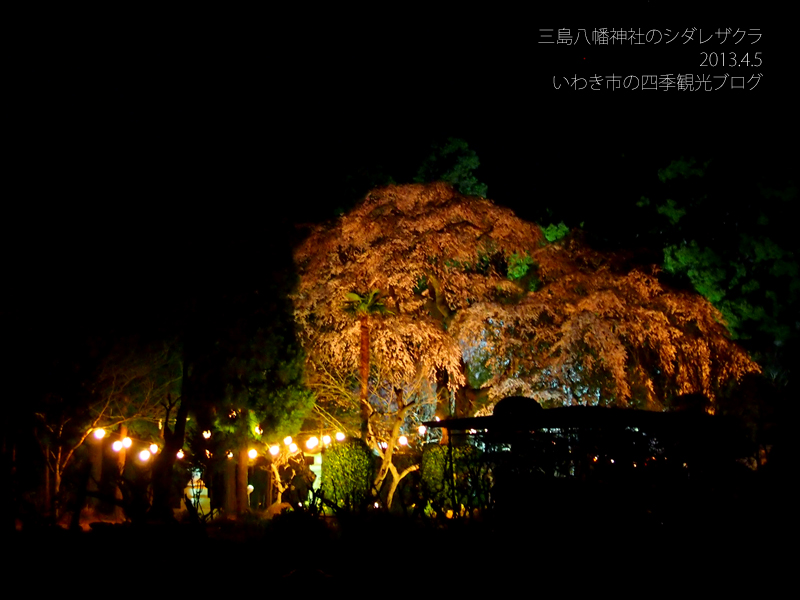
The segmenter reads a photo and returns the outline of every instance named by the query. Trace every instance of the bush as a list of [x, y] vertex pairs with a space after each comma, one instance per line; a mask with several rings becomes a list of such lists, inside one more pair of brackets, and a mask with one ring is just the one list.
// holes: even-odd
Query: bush
[[489, 472], [491, 467], [484, 459], [483, 453], [473, 446], [460, 446], [452, 449], [454, 466], [450, 476], [449, 449], [438, 444], [429, 444], [424, 447], [421, 469], [421, 480], [422, 492], [435, 512], [443, 513], [450, 509], [457, 513], [463, 510], [470, 512], [474, 509], [484, 509], [488, 507], [491, 484]]
[[370, 499], [370, 492], [373, 475], [373, 464], [371, 452], [364, 442], [358, 438], [331, 447], [326, 451], [323, 466], [321, 487], [326, 501], [340, 508], [347, 510], [357, 510], [364, 506]]

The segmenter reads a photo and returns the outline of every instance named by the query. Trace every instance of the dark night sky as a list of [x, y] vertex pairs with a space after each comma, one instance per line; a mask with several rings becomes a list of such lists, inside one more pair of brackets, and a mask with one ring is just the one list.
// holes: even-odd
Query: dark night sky
[[[399, 179], [412, 176], [433, 139], [454, 135], [466, 139], [482, 160], [478, 177], [489, 185], [489, 197], [531, 218], [543, 205], [569, 207], [577, 215], [616, 210], [655, 179], [655, 169], [682, 154], [718, 153], [775, 156], [792, 166], [797, 137], [788, 36], [751, 18], [737, 23], [712, 23], [705, 31], [725, 26], [762, 29], [763, 68], [743, 70], [765, 74], [753, 92], [573, 92], [553, 89], [553, 76], [684, 72], [720, 74], [729, 70], [700, 68], [700, 46], [635, 48], [539, 45], [539, 28], [623, 27], [668, 29], [650, 13], [617, 21], [575, 22], [565, 17], [506, 18], [500, 28], [486, 23], [476, 32], [458, 23], [435, 25], [413, 18], [406, 27], [345, 30], [325, 26], [324, 18], [312, 26], [247, 27], [245, 18], [195, 31], [187, 24], [179, 36], [146, 30], [118, 41], [112, 29], [98, 38], [69, 37], [68, 44], [41, 50], [32, 41], [27, 48], [38, 68], [23, 71], [21, 130], [13, 167], [22, 184], [8, 203], [3, 252], [7, 267], [4, 313], [61, 321], [109, 311], [118, 318], [154, 297], [167, 298], [186, 280], [199, 277], [227, 285], [266, 270], [270, 247], [279, 248], [288, 223], [328, 216], [340, 203], [331, 184], [366, 166], [380, 165]], [[621, 153], [629, 158], [625, 172], [610, 170]], [[705, 27], [687, 17], [679, 27]]]

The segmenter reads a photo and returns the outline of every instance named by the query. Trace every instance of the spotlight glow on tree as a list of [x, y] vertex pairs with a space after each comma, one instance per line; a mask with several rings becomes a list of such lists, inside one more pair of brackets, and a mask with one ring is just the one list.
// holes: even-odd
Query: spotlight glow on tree
[[[395, 484], [408, 472], [396, 473], [391, 460], [401, 434], [413, 434], [431, 402], [442, 404], [458, 393], [495, 400], [510, 395], [529, 396], [549, 405], [580, 404], [663, 408], [665, 399], [687, 393], [702, 393], [713, 400], [722, 387], [759, 367], [731, 342], [718, 311], [699, 295], [670, 290], [659, 282], [656, 271], [628, 265], [623, 256], [588, 249], [577, 234], [546, 237], [539, 226], [517, 218], [512, 211], [481, 198], [463, 196], [444, 183], [426, 185], [391, 186], [371, 191], [359, 205], [335, 222], [317, 227], [294, 254], [300, 280], [293, 297], [300, 338], [308, 358], [308, 382], [323, 407], [348, 407], [352, 414], [361, 413], [362, 438], [383, 460], [374, 484], [377, 489], [389, 471]], [[349, 310], [367, 300], [378, 300], [384, 310], [372, 313]], [[365, 373], [369, 373], [369, 391], [365, 390]]]
[[669, 290], [660, 283], [655, 273], [627, 266], [622, 256], [594, 252], [573, 235], [549, 244], [537, 225], [520, 220], [511, 211], [484, 199], [462, 196], [445, 183], [426, 185], [389, 186], [369, 193], [362, 203], [334, 223], [318, 227], [294, 253], [301, 280], [293, 299], [302, 342], [312, 362], [338, 372], [357, 373], [361, 367], [360, 323], [344, 310], [352, 291], [377, 289], [391, 314], [370, 319], [370, 361], [381, 363], [397, 389], [421, 376], [433, 384], [445, 373], [447, 386], [454, 390], [465, 386], [487, 389], [492, 399], [518, 393], [556, 404], [635, 404], [659, 409], [666, 397], [693, 392], [714, 396], [727, 382], [759, 369], [728, 337], [719, 312], [698, 295]]

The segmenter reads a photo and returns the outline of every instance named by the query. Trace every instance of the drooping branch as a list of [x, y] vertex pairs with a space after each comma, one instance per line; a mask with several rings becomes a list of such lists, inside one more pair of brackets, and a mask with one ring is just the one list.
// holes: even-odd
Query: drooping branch
[[462, 196], [446, 185], [389, 186], [369, 193], [360, 205], [334, 223], [318, 227], [294, 253], [300, 279], [293, 298], [300, 337], [308, 355], [334, 372], [354, 373], [363, 364], [360, 326], [340, 308], [352, 290], [387, 289], [386, 300], [394, 316], [369, 320], [370, 362], [381, 361], [389, 365], [387, 378], [397, 387], [413, 380], [420, 371], [428, 381], [435, 381], [437, 372], [447, 372], [447, 387], [456, 391], [468, 382], [489, 390], [491, 399], [513, 391], [551, 403], [629, 405], [660, 409], [665, 398], [679, 393], [702, 392], [713, 398], [725, 384], [759, 368], [729, 338], [718, 311], [700, 296], [672, 290], [660, 283], [656, 272], [630, 265], [621, 254], [595, 252], [575, 233], [548, 244], [539, 227], [486, 200]]

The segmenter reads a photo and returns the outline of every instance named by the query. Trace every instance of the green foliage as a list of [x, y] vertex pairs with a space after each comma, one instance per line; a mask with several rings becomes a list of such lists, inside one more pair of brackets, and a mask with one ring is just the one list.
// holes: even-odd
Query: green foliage
[[423, 495], [430, 503], [434, 511], [440, 513], [447, 510], [459, 511], [462, 507], [467, 511], [488, 507], [491, 482], [489, 476], [490, 466], [480, 450], [472, 446], [458, 446], [452, 448], [452, 469], [450, 463], [450, 448], [437, 444], [429, 444], [424, 447], [421, 468], [421, 487]]
[[658, 171], [658, 179], [664, 185], [660, 199], [652, 201], [643, 195], [637, 203], [643, 213], [641, 221], [646, 224], [649, 243], [662, 247], [664, 270], [689, 284], [720, 309], [732, 338], [752, 340], [748, 347], [756, 349], [762, 344], [779, 345], [797, 336], [796, 316], [800, 299], [800, 270], [797, 257], [800, 251], [793, 225], [786, 217], [796, 209], [797, 187], [772, 160], [764, 161], [758, 156], [743, 157], [737, 154], [726, 159], [723, 155], [713, 162], [681, 157]]
[[679, 208], [674, 200], [668, 199], [665, 204], [659, 205], [656, 209], [658, 213], [667, 217], [672, 225], [676, 225], [686, 213], [686, 209]]
[[339, 507], [348, 510], [358, 510], [369, 500], [371, 484], [373, 476], [373, 466], [372, 455], [369, 449], [361, 439], [352, 439], [345, 442], [333, 445], [326, 450], [321, 485], [325, 498]]
[[687, 244], [667, 246], [664, 250], [664, 269], [672, 274], [685, 273], [690, 279], [696, 290], [713, 303], [718, 303], [725, 297], [728, 277], [721, 258], [710, 248], [701, 248], [694, 240]]
[[422, 294], [426, 290], [428, 286], [428, 282], [427, 278], [423, 275], [418, 279], [416, 284], [413, 290], [415, 294]]
[[387, 309], [381, 297], [381, 291], [378, 289], [374, 289], [369, 292], [363, 293], [350, 292], [346, 294], [345, 311], [349, 312], [356, 315], [369, 314], [386, 314], [393, 315], [392, 311]]
[[658, 170], [658, 174], [659, 180], [663, 183], [676, 178], [681, 177], [685, 179], [694, 176], [703, 177], [710, 162], [710, 161], [705, 162], [702, 166], [696, 166], [698, 162], [693, 158], [685, 159], [682, 157], [678, 159], [671, 161], [667, 167]]
[[[212, 443], [224, 445], [217, 450], [240, 448], [255, 439], [274, 440], [298, 433], [303, 421], [313, 408], [314, 396], [306, 387], [304, 380], [305, 356], [297, 342], [289, 304], [283, 296], [285, 291], [277, 287], [264, 286], [259, 294], [245, 293], [227, 298], [229, 317], [220, 325], [212, 348], [214, 369], [205, 387], [209, 396], [208, 414], [200, 415], [208, 427], [224, 435], [212, 437]], [[264, 431], [260, 436], [254, 432], [257, 425]]]
[[[224, 403], [219, 404], [215, 427], [226, 434], [226, 443], [233, 447], [247, 444], [250, 440], [265, 436], [269, 439], [279, 439], [289, 435], [296, 435], [305, 419], [314, 406], [314, 394], [303, 385], [303, 355], [296, 349], [280, 345], [280, 339], [272, 337], [273, 347], [265, 348], [242, 370], [230, 379], [226, 391]], [[263, 431], [262, 436], [256, 436], [255, 429], [258, 424]]]
[[527, 291], [535, 292], [542, 288], [542, 282], [537, 275], [538, 265], [527, 252], [523, 255], [513, 254], [507, 259], [507, 276], [510, 281], [519, 281]]
[[[664, 249], [664, 267], [667, 272], [686, 276], [696, 290], [714, 304], [722, 312], [733, 339], [748, 339], [757, 330], [768, 334], [780, 343], [792, 335], [790, 324], [780, 322], [791, 316], [787, 312], [788, 307], [796, 303], [800, 297], [800, 282], [798, 278], [798, 264], [792, 253], [781, 248], [769, 238], [741, 235], [738, 254], [728, 247], [726, 254], [708, 247], [701, 247], [696, 241], [668, 246]], [[773, 290], [765, 289], [767, 283], [772, 286], [778, 286], [783, 292], [779, 295]]]
[[527, 273], [530, 267], [534, 262], [531, 256], [526, 252], [523, 256], [516, 253], [512, 254], [508, 259], [508, 278], [513, 281], [523, 278]]
[[443, 144], [433, 144], [431, 153], [423, 163], [417, 173], [414, 182], [419, 183], [438, 181], [444, 181], [451, 184], [462, 194], [474, 196], [487, 197], [487, 186], [479, 182], [473, 171], [479, 167], [480, 163], [476, 153], [470, 149], [466, 141], [456, 138], [448, 138]]
[[569, 227], [565, 225], [563, 221], [556, 225], [551, 223], [551, 224], [544, 228], [542, 230], [545, 237], [548, 242], [552, 243], [564, 238], [569, 234]]

